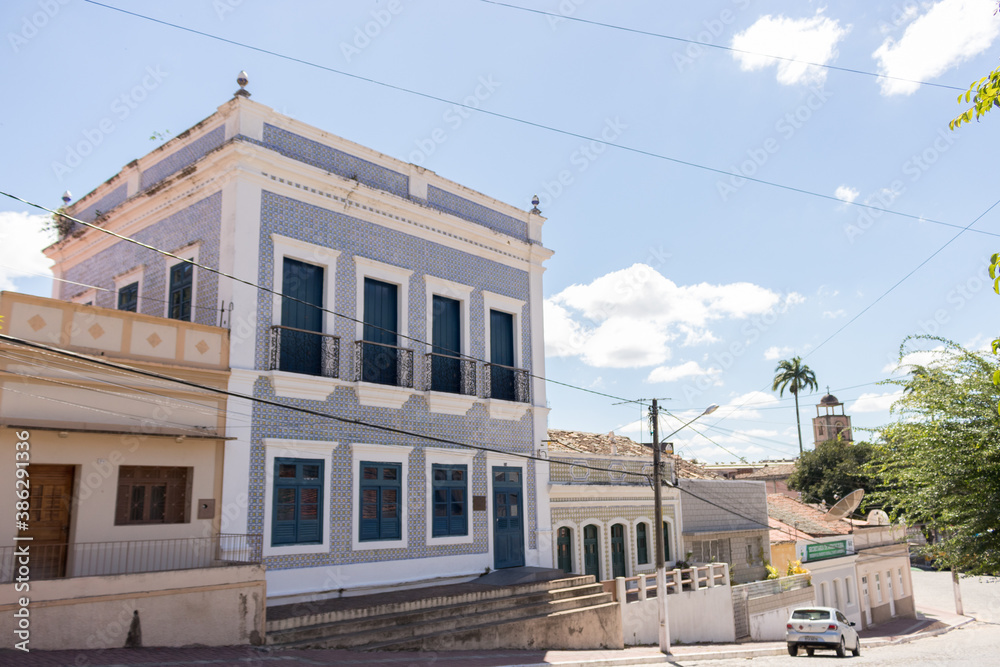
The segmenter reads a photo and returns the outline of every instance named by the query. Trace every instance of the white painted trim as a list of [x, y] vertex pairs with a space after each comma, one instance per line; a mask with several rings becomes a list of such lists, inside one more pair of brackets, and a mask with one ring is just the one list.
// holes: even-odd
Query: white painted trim
[[558, 569], [558, 532], [560, 528], [565, 527], [570, 529], [571, 533], [570, 537], [572, 554], [571, 559], [571, 574], [580, 574], [582, 571], [581, 567], [582, 561], [582, 543], [579, 533], [579, 526], [572, 520], [565, 519], [559, 521], [554, 524], [552, 530], [553, 536], [552, 545], [553, 543], [552, 553], [553, 557], [552, 568]]
[[527, 554], [528, 550], [528, 534], [527, 530], [529, 519], [527, 512], [528, 505], [527, 500], [527, 461], [520, 457], [503, 453], [486, 451], [487, 496], [488, 538], [488, 556], [491, 570], [495, 566], [494, 533], [494, 506], [493, 467], [502, 466], [517, 468], [521, 469], [522, 491], [522, 510], [524, 514], [522, 523], [523, 533], [523, 544], [525, 555], [525, 564], [528, 564]]
[[486, 399], [487, 408], [491, 419], [497, 419], [515, 421], [519, 421], [531, 406], [527, 403], [523, 403], [515, 401], [508, 401], [490, 398], [492, 399]]
[[623, 538], [625, 573], [625, 577], [633, 576], [635, 570], [633, 548], [630, 548], [631, 536], [630, 528], [631, 522], [625, 518], [619, 515], [610, 519], [606, 522], [606, 532], [604, 536], [606, 538], [608, 547], [608, 579], [614, 579], [613, 566], [613, 560], [612, 537], [611, 530], [614, 525], [619, 524], [623, 526]]
[[[320, 267], [324, 270], [324, 277], [322, 305], [326, 312], [323, 313], [323, 333], [331, 333], [335, 331], [336, 316], [331, 311], [335, 311], [335, 294], [336, 262], [342, 252], [338, 250], [273, 233], [271, 237], [273, 246], [272, 289], [278, 294], [283, 294], [283, 261], [286, 257]], [[274, 295], [272, 299], [272, 324], [281, 324], [281, 297]]]
[[409, 281], [414, 271], [374, 260], [360, 256], [354, 256], [356, 271], [356, 286], [355, 317], [357, 321], [355, 340], [363, 340], [364, 304], [364, 278], [371, 278], [396, 285], [400, 287], [398, 307], [398, 324], [400, 339], [397, 344], [401, 347], [410, 347], [410, 341], [406, 338], [408, 334], [409, 300]]
[[185, 260], [190, 260], [195, 264], [192, 268], [192, 287], [190, 319], [185, 321], [197, 322], [198, 311], [197, 300], [200, 272], [197, 266], [199, 260], [200, 242], [194, 242], [172, 252], [172, 255], [176, 255], [182, 259], [175, 259], [171, 257], [166, 257], [164, 273], [164, 305], [163, 309], [164, 317], [169, 318], [170, 312], [170, 274], [171, 268]]
[[466, 285], [425, 274], [424, 279], [426, 286], [426, 340], [429, 353], [431, 347], [433, 327], [433, 295], [441, 296], [460, 301], [461, 320], [460, 327], [461, 334], [460, 351], [463, 355], [471, 355], [471, 339], [470, 310], [471, 294], [474, 288]]
[[[426, 545], [431, 546], [439, 546], [461, 544], [471, 544], [474, 540], [474, 527], [472, 505], [472, 480], [473, 476], [475, 451], [425, 447], [425, 504]], [[432, 471], [433, 465], [467, 465], [467, 473], [466, 477], [467, 485], [466, 497], [467, 511], [467, 536], [433, 537], [433, 480]]]
[[276, 370], [260, 372], [261, 375], [269, 378], [275, 395], [280, 397], [293, 398], [316, 401], [325, 401], [335, 390], [339, 386], [343, 386], [349, 383], [337, 379], [294, 373]]
[[95, 288], [89, 288], [79, 293], [71, 298], [70, 301], [77, 304], [84, 305], [89, 304], [93, 306], [97, 305], [96, 301], [97, 291]]
[[142, 313], [143, 297], [143, 282], [145, 267], [144, 265], [140, 265], [113, 278], [115, 286], [114, 303], [112, 307], [117, 309], [118, 305], [118, 294], [122, 288], [133, 283], [138, 283], [136, 313]]
[[416, 389], [360, 381], [352, 383], [360, 405], [393, 409], [401, 409], [406, 402], [414, 395], [418, 393]]
[[[333, 450], [337, 448], [339, 442], [272, 438], [265, 438], [262, 442], [265, 449], [265, 460], [264, 469], [265, 479], [263, 557], [317, 553], [328, 553], [330, 549], [332, 518], [332, 498], [331, 487]], [[273, 506], [273, 488], [274, 460], [277, 458], [323, 459], [324, 463], [323, 496], [323, 504], [322, 509], [324, 513], [322, 533], [323, 540], [321, 544], [278, 546], [271, 546], [271, 526]]]
[[[394, 549], [407, 549], [409, 533], [408, 515], [410, 510], [408, 489], [409, 483], [409, 457], [413, 447], [359, 443], [353, 443], [351, 447], [352, 453], [352, 467], [350, 472], [352, 483], [351, 510], [351, 538], [353, 551], [364, 551]], [[399, 463], [401, 467], [401, 497], [398, 505], [401, 524], [401, 540], [384, 540], [363, 542], [359, 540], [360, 500], [360, 465], [362, 461], [385, 463]]]
[[[656, 546], [655, 533], [653, 522], [653, 518], [645, 516], [640, 516], [631, 522], [631, 529], [633, 536], [632, 546], [633, 550], [633, 562], [635, 571], [651, 569], [655, 571], [656, 563], [655, 550]], [[637, 539], [638, 533], [637, 528], [639, 524], [646, 524], [647, 535], [646, 536], [646, 551], [647, 563], [639, 563], [637, 559], [638, 555], [638, 548]]]
[[487, 361], [492, 361], [489, 353], [491, 348], [490, 311], [495, 310], [512, 314], [514, 318], [513, 324], [514, 348], [514, 367], [523, 368], [522, 359], [522, 342], [521, 338], [523, 311], [526, 302], [516, 299], [484, 290], [482, 293], [484, 306], [483, 316], [484, 320], [484, 342]]
[[456, 394], [445, 392], [438, 392], [427, 390], [424, 394], [429, 412], [441, 414], [446, 414], [460, 416], [466, 415], [479, 399], [475, 396], [460, 394]]

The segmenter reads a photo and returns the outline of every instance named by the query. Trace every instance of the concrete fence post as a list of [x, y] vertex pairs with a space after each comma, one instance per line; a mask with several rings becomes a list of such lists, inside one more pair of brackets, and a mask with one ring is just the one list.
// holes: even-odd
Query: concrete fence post
[[638, 574], [638, 597], [640, 601], [645, 601], [647, 598], [647, 574]]
[[716, 564], [708, 564], [708, 579], [707, 583], [709, 588], [715, 588], [715, 574]]
[[615, 595], [616, 599], [623, 608], [627, 600], [626, 587], [626, 583], [624, 577], [615, 577]]

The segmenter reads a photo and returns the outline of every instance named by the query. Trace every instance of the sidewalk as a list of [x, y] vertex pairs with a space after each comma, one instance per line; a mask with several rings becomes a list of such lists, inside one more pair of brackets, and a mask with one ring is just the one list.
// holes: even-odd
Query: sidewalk
[[[0, 667], [106, 667], [132, 665], [148, 667], [178, 667], [184, 665], [207, 667], [281, 667], [326, 665], [412, 667], [605, 667], [662, 664], [712, 659], [747, 658], [786, 654], [785, 642], [750, 642], [740, 644], [681, 645], [672, 647], [672, 656], [664, 656], [656, 647], [630, 647], [622, 650], [552, 651], [524, 651], [516, 650], [425, 652], [360, 652], [331, 649], [307, 650], [284, 650], [265, 647], [219, 647], [119, 649], [79, 651], [33, 651], [29, 653], [0, 648]], [[918, 619], [899, 619], [861, 632], [863, 649], [905, 642], [944, 633], [971, 622], [972, 618], [926, 608], [918, 608]]]

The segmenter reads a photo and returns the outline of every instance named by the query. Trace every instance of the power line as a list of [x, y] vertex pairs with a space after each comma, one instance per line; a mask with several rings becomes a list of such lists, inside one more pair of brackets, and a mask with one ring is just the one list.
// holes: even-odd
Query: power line
[[[299, 298], [277, 292], [273, 289], [236, 276], [218, 269], [172, 253], [97, 225], [51, 209], [0, 190], [0, 194], [25, 204], [65, 218], [76, 223], [165, 256], [194, 266], [231, 280], [289, 301], [298, 303], [366, 327], [388, 332], [410, 341], [423, 345], [430, 346], [426, 341], [365, 322], [354, 317], [311, 303]], [[529, 377], [542, 380], [554, 384], [615, 400], [633, 403], [637, 401], [620, 397], [573, 385], [533, 374], [528, 372]], [[456, 352], [452, 355], [486, 364], [486, 360]]]
[[669, 35], [566, 15], [553, 13], [531, 8], [523, 7], [493, 0], [479, 0], [482, 2], [521, 11], [547, 16], [620, 31], [716, 49], [729, 52], [768, 58], [780, 61], [807, 65], [826, 69], [890, 80], [960, 91], [965, 92], [968, 88], [887, 75], [854, 68], [850, 68], [763, 53]]
[[[273, 400], [217, 388], [143, 369], [92, 357], [0, 333], [0, 339], [11, 344], [35, 349], [93, 365], [173, 383], [233, 398], [247, 400], [357, 426], [433, 442], [458, 446], [484, 452], [492, 452], [523, 459], [579, 468], [605, 473], [614, 473], [649, 479], [647, 475], [624, 470], [614, 470], [573, 462], [566, 462], [522, 453], [505, 451], [479, 445], [472, 445], [458, 441], [425, 434], [421, 434], [394, 427], [369, 423], [361, 420], [325, 413], [305, 407], [284, 404]], [[770, 529], [765, 524], [736, 510], [708, 499], [675, 484], [668, 486], [752, 523]], [[3, 389], [20, 393], [5, 385]]]
[[[165, 26], [303, 65], [393, 90], [435, 101], [527, 126], [609, 146], [633, 153], [698, 169], [724, 176], [732, 177], [788, 191], [824, 199], [842, 205], [848, 205], [919, 221], [950, 227], [959, 227], [954, 224], [917, 215], [900, 212], [857, 201], [847, 201], [834, 196], [708, 166], [643, 149], [609, 141], [534, 121], [466, 104], [428, 93], [348, 72], [300, 58], [217, 35], [91, 0], [83, 0], [90, 4]], [[1000, 234], [977, 230], [977, 233], [996, 237]]]

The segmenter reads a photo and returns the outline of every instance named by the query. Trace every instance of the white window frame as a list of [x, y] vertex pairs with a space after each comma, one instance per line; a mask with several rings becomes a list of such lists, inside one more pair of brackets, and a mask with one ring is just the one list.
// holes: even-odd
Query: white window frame
[[[634, 560], [634, 571], [652, 568], [655, 573], [656, 561], [656, 545], [654, 519], [643, 516], [641, 516], [631, 521], [630, 529], [632, 534], [632, 549]], [[640, 564], [637, 559], [638, 553], [637, 537], [638, 533], [637, 528], [640, 523], [645, 523], [647, 531], [647, 562]]]
[[90, 288], [70, 298], [72, 302], [79, 305], [85, 305], [89, 302], [91, 306], [97, 306], [96, 296], [97, 298], [97, 290], [94, 288]]
[[605, 529], [606, 533], [604, 536], [606, 541], [609, 561], [608, 566], [608, 573], [609, 577], [613, 576], [613, 557], [611, 528], [616, 524], [623, 525], [625, 533], [623, 537], [624, 543], [625, 555], [624, 553], [625, 563], [626, 577], [634, 576], [635, 572], [635, 553], [634, 534], [631, 532], [632, 522], [620, 516], [608, 520]]
[[[351, 447], [352, 453], [351, 474], [352, 486], [351, 509], [351, 535], [352, 551], [367, 551], [393, 549], [408, 549], [408, 533], [409, 497], [408, 491], [409, 481], [409, 458], [413, 447], [362, 443], [353, 443]], [[398, 504], [400, 515], [400, 539], [394, 540], [360, 541], [359, 537], [360, 525], [360, 465], [362, 461], [399, 464], [401, 471], [400, 489], [401, 497]]]
[[552, 528], [553, 542], [553, 569], [558, 569], [558, 551], [557, 547], [558, 533], [559, 529], [565, 527], [570, 529], [571, 533], [571, 544], [572, 556], [571, 560], [572, 570], [570, 574], [580, 574], [583, 554], [582, 549], [582, 537], [579, 532], [579, 526], [571, 520], [561, 520], [554, 523]]
[[522, 314], [527, 302], [483, 290], [484, 314], [484, 357], [487, 361], [492, 362], [491, 353], [491, 336], [490, 311], [495, 310], [508, 313], [513, 315], [513, 326], [514, 368], [525, 368], [522, 359]]
[[143, 286], [144, 266], [140, 266], [117, 276], [113, 280], [115, 285], [114, 300], [113, 308], [117, 309], [118, 305], [118, 294], [122, 288], [132, 283], [138, 283], [136, 313], [142, 313]]
[[[527, 460], [516, 456], [486, 451], [487, 498], [488, 555], [491, 568], [495, 562], [494, 515], [494, 492], [493, 468], [502, 466], [519, 468], [521, 472], [522, 485], [523, 541], [525, 561], [527, 565], [529, 548], [528, 531], [529, 520], [528, 513], [528, 493], [529, 483], [527, 479], [528, 471]], [[582, 534], [580, 535], [581, 549], [582, 555]]]
[[471, 294], [474, 288], [466, 285], [425, 274], [427, 315], [426, 320], [426, 340], [428, 353], [433, 348], [433, 299], [434, 295], [450, 298], [460, 302], [461, 318], [461, 355], [471, 356], [470, 342], [471, 338], [470, 309]]
[[875, 587], [877, 595], [877, 599], [879, 604], [883, 604], [883, 595], [881, 587], [880, 573], [876, 572], [874, 575]]
[[187, 260], [193, 261], [192, 272], [192, 283], [191, 310], [189, 322], [196, 323], [198, 314], [197, 302], [199, 278], [200, 272], [197, 265], [199, 261], [200, 241], [183, 247], [171, 253], [181, 258], [166, 257], [164, 277], [164, 308], [163, 312], [166, 319], [170, 317], [170, 274], [173, 267]]
[[[264, 438], [263, 443], [265, 450], [265, 495], [264, 502], [263, 557], [320, 553], [329, 553], [330, 549], [332, 526], [332, 499], [331, 485], [333, 452], [340, 443], [331, 441], [300, 440], [273, 438]], [[322, 533], [323, 541], [319, 544], [278, 546], [271, 546], [274, 482], [274, 462], [276, 458], [319, 459], [324, 460], [324, 470], [322, 511], [324, 512]]]
[[335, 331], [336, 316], [330, 311], [335, 311], [335, 287], [336, 263], [341, 253], [337, 250], [273, 233], [271, 235], [273, 250], [272, 279], [272, 289], [277, 293], [272, 300], [272, 325], [281, 324], [283, 280], [283, 259], [290, 258], [319, 267], [324, 270], [323, 299], [322, 305], [326, 312], [323, 313], [323, 333], [331, 334]]
[[397, 285], [399, 289], [398, 311], [397, 318], [400, 339], [398, 343], [400, 347], [410, 347], [408, 323], [409, 305], [409, 284], [413, 271], [360, 256], [354, 256], [356, 271], [356, 286], [355, 317], [356, 321], [355, 334], [355, 340], [363, 340], [364, 314], [364, 278], [370, 278]]
[[[441, 546], [461, 544], [470, 544], [474, 542], [474, 528], [472, 502], [474, 458], [476, 454], [476, 450], [463, 450], [425, 447], [425, 506], [426, 542], [427, 546]], [[433, 537], [433, 478], [432, 471], [434, 465], [463, 465], [467, 467], [467, 491], [466, 495], [467, 513], [467, 535], [461, 536], [449, 536]]]

